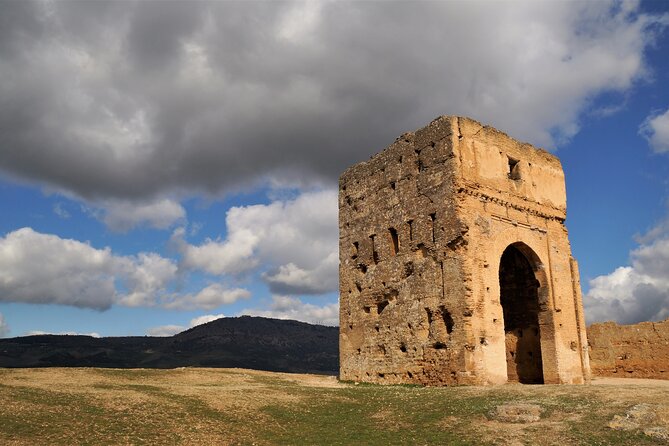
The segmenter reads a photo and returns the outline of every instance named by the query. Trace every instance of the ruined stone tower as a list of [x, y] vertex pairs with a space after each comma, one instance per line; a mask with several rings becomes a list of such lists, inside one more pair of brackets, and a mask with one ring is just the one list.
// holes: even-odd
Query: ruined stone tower
[[521, 383], [583, 383], [589, 379], [587, 344], [577, 264], [571, 254], [566, 228], [566, 197], [563, 171], [558, 158], [470, 119], [450, 116], [439, 118], [416, 132], [404, 134], [385, 150], [343, 172], [339, 186], [340, 274], [340, 378], [346, 380], [380, 383], [418, 383], [431, 385]]

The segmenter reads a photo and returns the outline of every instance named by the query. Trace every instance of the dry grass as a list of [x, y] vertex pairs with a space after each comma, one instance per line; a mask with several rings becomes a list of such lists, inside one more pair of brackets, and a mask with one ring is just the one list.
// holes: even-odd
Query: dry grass
[[[235, 369], [120, 370], [113, 369], [0, 369], [0, 444], [14, 445], [131, 444], [489, 444], [521, 445], [526, 444], [662, 444], [663, 439], [643, 434], [644, 430], [663, 433], [669, 426], [669, 381], [600, 379], [590, 386], [534, 386], [512, 385], [489, 387], [426, 388], [410, 386], [382, 386], [339, 383], [334, 377], [275, 373]], [[541, 420], [530, 423], [506, 423], [493, 419], [493, 408], [506, 403], [528, 403], [542, 407]], [[625, 416], [632, 407], [642, 403], [652, 406], [653, 416], [636, 430], [613, 430], [607, 426], [615, 415]]]

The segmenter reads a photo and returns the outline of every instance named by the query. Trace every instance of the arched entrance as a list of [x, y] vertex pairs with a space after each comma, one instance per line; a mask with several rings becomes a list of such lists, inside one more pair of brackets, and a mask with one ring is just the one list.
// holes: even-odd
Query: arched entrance
[[507, 372], [508, 382], [533, 383], [543, 383], [543, 373], [541, 347], [541, 334], [539, 322], [539, 292], [540, 284], [536, 277], [533, 265], [523, 251], [534, 254], [526, 245], [517, 243], [507, 247], [501, 256], [499, 272], [500, 292], [500, 300], [503, 310], [506, 351]]

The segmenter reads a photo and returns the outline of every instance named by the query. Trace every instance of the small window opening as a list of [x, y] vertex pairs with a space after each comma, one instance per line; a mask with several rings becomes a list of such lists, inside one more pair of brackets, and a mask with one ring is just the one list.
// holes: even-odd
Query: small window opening
[[370, 240], [371, 240], [372, 256], [374, 264], [377, 264], [379, 260], [377, 250], [376, 252], [375, 243], [375, 234], [369, 236]]
[[428, 324], [431, 325], [432, 321], [432, 313], [431, 309], [427, 308], [425, 308], [427, 314]]
[[401, 344], [400, 347], [401, 352], [406, 353], [407, 351], [406, 345], [405, 344]]
[[408, 220], [407, 223], [408, 227], [409, 239], [411, 242], [413, 239], [413, 220]]
[[444, 323], [446, 328], [447, 334], [451, 334], [453, 330], [454, 324], [453, 318], [452, 317], [449, 311], [442, 307], [442, 315]]
[[432, 238], [432, 242], [435, 242], [435, 228], [434, 224], [436, 219], [436, 213], [432, 213], [430, 214], [431, 222], [431, 228]]
[[519, 180], [520, 178], [519, 164], [519, 160], [509, 157], [508, 160], [508, 178], [514, 180]]
[[367, 266], [364, 264], [360, 263], [358, 266], [359, 269], [363, 274], [367, 272]]
[[354, 247], [352, 256], [350, 257], [353, 259], [357, 259], [359, 251], [359, 243], [357, 242], [353, 242], [353, 247]]
[[381, 314], [384, 309], [388, 306], [389, 302], [388, 300], [383, 300], [377, 304], [377, 310], [378, 314]]
[[399, 240], [397, 230], [394, 228], [389, 228], [388, 230], [390, 234], [392, 242], [393, 250], [394, 255], [397, 255], [399, 251]]
[[447, 348], [447, 345], [444, 343], [440, 341], [438, 341], [433, 344], [433, 347], [438, 350]]
[[396, 188], [396, 183], [394, 182], [390, 182], [390, 186], [392, 190], [395, 190]]

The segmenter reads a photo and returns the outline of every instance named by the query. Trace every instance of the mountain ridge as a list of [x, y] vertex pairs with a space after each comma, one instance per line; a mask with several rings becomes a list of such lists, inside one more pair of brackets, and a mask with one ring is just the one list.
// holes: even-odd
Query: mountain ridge
[[291, 320], [286, 320], [249, 316], [221, 318], [189, 329], [169, 337], [134, 336], [97, 338], [84, 335], [58, 335], [46, 334], [0, 339], [0, 367], [12, 368], [27, 367], [95, 367], [118, 368], [170, 368], [190, 366], [195, 367], [235, 367], [282, 372], [336, 374], [339, 366], [338, 349], [338, 327], [329, 327]]

